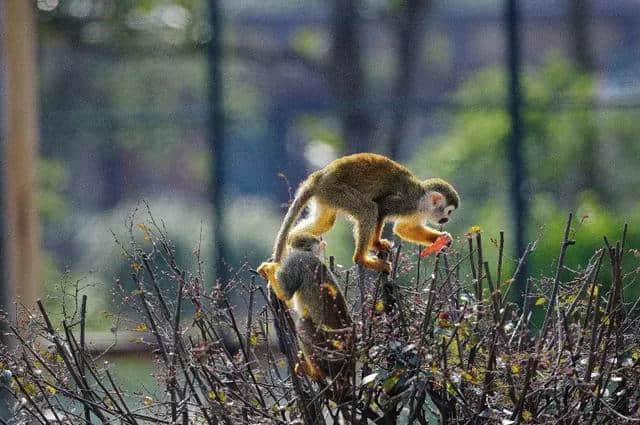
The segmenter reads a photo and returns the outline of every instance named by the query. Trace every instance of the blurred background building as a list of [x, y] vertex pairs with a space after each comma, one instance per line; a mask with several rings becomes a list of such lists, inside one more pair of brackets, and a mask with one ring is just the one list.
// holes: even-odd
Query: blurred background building
[[[550, 270], [568, 210], [577, 212], [575, 231], [581, 243], [573, 249], [575, 261], [583, 262], [605, 234], [617, 235], [623, 222], [630, 222], [629, 247], [640, 243], [640, 119], [640, 3], [636, 0], [540, 0], [535, 2], [486, 0], [36, 0], [18, 26], [10, 6], [23, 0], [7, 0], [2, 7], [2, 70], [25, 70], [23, 62], [11, 68], [10, 29], [34, 31], [33, 92], [37, 115], [31, 124], [40, 141], [31, 165], [38, 175], [34, 190], [41, 229], [41, 265], [32, 279], [44, 298], [59, 296], [62, 283], [83, 279], [92, 295], [93, 327], [109, 328], [104, 312], [110, 309], [111, 295], [103, 289], [128, 272], [111, 234], [126, 235], [125, 218], [137, 207], [142, 221], [147, 199], [155, 216], [163, 220], [185, 263], [194, 265], [193, 249], [197, 248], [213, 280], [217, 247], [226, 271], [237, 272], [246, 261], [254, 267], [268, 254], [281, 217], [294, 189], [307, 173], [348, 152], [369, 151], [386, 154], [409, 166], [420, 177], [441, 176], [455, 183], [464, 203], [450, 231], [461, 237], [470, 225], [481, 225], [489, 241], [505, 229], [512, 267], [525, 241], [540, 239], [530, 265], [538, 274]], [[349, 266], [353, 242], [345, 220], [329, 236], [330, 254]], [[9, 97], [17, 75], [3, 79], [3, 129], [11, 125]], [[22, 208], [7, 201], [10, 179], [3, 178], [5, 229], [11, 208]], [[11, 140], [4, 131], [2, 164], [6, 178]], [[7, 289], [16, 282], [4, 276], [4, 305], [10, 304]], [[514, 106], [518, 125], [514, 135]]]

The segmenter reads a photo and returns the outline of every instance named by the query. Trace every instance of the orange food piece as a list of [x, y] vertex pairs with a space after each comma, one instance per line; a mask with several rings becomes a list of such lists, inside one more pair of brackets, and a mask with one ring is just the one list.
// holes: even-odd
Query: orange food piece
[[443, 234], [436, 239], [431, 245], [425, 248], [420, 252], [420, 256], [423, 257], [429, 256], [431, 253], [439, 252], [447, 247], [451, 242], [451, 238], [447, 234]]

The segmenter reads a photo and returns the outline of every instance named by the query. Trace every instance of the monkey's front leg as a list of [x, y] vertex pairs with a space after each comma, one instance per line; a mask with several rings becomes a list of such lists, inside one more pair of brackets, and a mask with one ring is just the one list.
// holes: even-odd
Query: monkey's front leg
[[444, 234], [448, 235], [451, 240], [450, 235], [446, 232], [441, 232], [414, 221], [398, 221], [394, 227], [394, 233], [401, 237], [402, 239], [422, 245], [430, 245], [440, 236]]
[[369, 255], [369, 249], [373, 244], [375, 237], [375, 230], [376, 225], [375, 216], [376, 211], [374, 210], [368, 215], [363, 215], [357, 219], [355, 228], [356, 244], [356, 250], [353, 258], [354, 262], [367, 268], [382, 272], [390, 273], [391, 269], [391, 263]]
[[394, 244], [390, 241], [381, 237], [384, 226], [384, 218], [379, 217], [377, 222], [372, 245], [376, 250], [381, 251], [390, 251]]

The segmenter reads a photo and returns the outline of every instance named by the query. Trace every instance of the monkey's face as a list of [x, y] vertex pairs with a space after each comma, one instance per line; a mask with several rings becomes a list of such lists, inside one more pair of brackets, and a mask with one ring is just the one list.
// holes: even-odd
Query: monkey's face
[[447, 223], [456, 208], [455, 206], [447, 203], [445, 196], [436, 191], [428, 192], [421, 201], [421, 208], [425, 213], [427, 219], [433, 223], [443, 225]]

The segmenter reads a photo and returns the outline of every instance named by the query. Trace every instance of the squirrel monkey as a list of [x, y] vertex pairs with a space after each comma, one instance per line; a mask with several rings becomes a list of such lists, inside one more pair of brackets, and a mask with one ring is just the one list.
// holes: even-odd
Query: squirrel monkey
[[[389, 272], [392, 264], [369, 255], [369, 249], [390, 250], [392, 243], [380, 237], [386, 220], [395, 221], [394, 232], [402, 239], [428, 246], [443, 234], [451, 238], [448, 233], [438, 231], [424, 225], [426, 221], [441, 224], [448, 222], [450, 216], [460, 203], [458, 194], [452, 186], [444, 180], [435, 178], [420, 181], [405, 167], [383, 156], [369, 153], [359, 153], [336, 159], [325, 167], [311, 174], [300, 186], [279, 230], [272, 255], [272, 261], [277, 264], [281, 261], [290, 234], [309, 233], [316, 236], [322, 235], [333, 226], [338, 212], [351, 216], [355, 220], [354, 234], [356, 245], [353, 261], [373, 270]], [[307, 204], [311, 206], [311, 213], [292, 229], [295, 221]]]
[[281, 264], [271, 263], [267, 266], [259, 268], [259, 272], [268, 282], [275, 295], [297, 314], [296, 329], [302, 354], [301, 362], [296, 366], [296, 372], [303, 372], [316, 381], [321, 381], [328, 377], [337, 378], [342, 381], [349, 376], [349, 367], [350, 341], [352, 321], [343, 296], [332, 273], [319, 258], [324, 248], [324, 242], [317, 237], [307, 233], [296, 233], [290, 240], [290, 253]]

